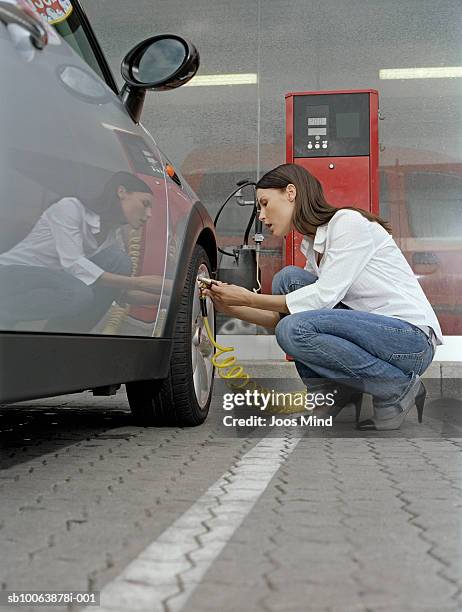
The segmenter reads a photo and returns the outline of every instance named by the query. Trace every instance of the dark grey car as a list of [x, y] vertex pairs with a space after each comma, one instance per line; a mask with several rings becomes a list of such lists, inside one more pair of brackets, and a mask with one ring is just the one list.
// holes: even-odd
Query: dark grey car
[[[139, 121], [146, 90], [172, 89], [185, 83], [196, 73], [200, 60], [195, 46], [175, 35], [158, 35], [141, 42], [127, 54], [121, 66], [125, 84], [120, 93], [86, 16], [77, 0], [0, 0], [0, 63], [3, 86], [0, 106], [0, 401], [9, 402], [92, 389], [97, 393], [110, 393], [125, 382], [132, 412], [141, 424], [198, 425], [207, 417], [213, 383], [212, 347], [203, 328], [196, 276], [210, 276], [216, 268], [216, 242], [213, 223], [197, 197]], [[208, 303], [208, 319], [214, 330], [213, 304]]]

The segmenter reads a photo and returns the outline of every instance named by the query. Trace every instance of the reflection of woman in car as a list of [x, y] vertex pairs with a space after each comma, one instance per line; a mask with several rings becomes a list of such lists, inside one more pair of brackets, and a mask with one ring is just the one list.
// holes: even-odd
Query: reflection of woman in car
[[374, 419], [360, 423], [360, 429], [398, 429], [412, 406], [416, 404], [420, 417], [425, 396], [425, 389], [419, 378], [432, 361], [436, 345], [442, 343], [441, 330], [436, 316], [405, 258], [389, 234], [388, 224], [381, 219], [360, 209], [337, 209], [326, 202], [321, 185], [318, 180], [302, 167], [292, 164], [284, 164], [267, 173], [257, 182], [257, 195], [260, 208], [260, 218], [273, 234], [282, 238], [294, 229], [306, 237], [301, 248], [307, 258], [305, 269], [293, 266], [284, 267], [273, 279], [272, 295], [257, 295], [241, 287], [218, 285], [206, 290], [219, 310], [247, 321], [274, 328], [277, 340], [282, 349], [293, 357], [301, 378], [309, 380], [308, 390], [337, 391], [335, 412], [353, 400], [359, 405], [361, 391], [372, 394], [374, 398]]
[[79, 332], [90, 331], [106, 312], [114, 300], [129, 301], [130, 294], [159, 292], [159, 280], [155, 277], [131, 277], [131, 261], [124, 248], [121, 227], [126, 224], [137, 230], [151, 217], [153, 193], [144, 181], [127, 172], [117, 172], [107, 183], [102, 194], [96, 200], [83, 203], [75, 197], [65, 197], [46, 209], [28, 235], [10, 250], [0, 255], [0, 325], [10, 329], [19, 322], [47, 319], [46, 331]]

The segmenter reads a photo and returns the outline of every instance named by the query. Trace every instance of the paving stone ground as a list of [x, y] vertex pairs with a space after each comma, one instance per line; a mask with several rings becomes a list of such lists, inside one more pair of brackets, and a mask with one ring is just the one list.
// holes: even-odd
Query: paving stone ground
[[[257, 503], [220, 553], [183, 606], [185, 612], [223, 611], [305, 611], [450, 612], [462, 610], [462, 492], [461, 465], [462, 432], [456, 413], [460, 405], [430, 398], [422, 426], [412, 414], [399, 432], [362, 434], [354, 430], [351, 415], [345, 415], [337, 430], [328, 434], [308, 431], [282, 465]], [[0, 587], [5, 590], [98, 590], [118, 575], [142, 551], [190, 507], [224, 473], [233, 479], [233, 467], [260, 439], [225, 436], [218, 424], [221, 397], [215, 398], [211, 416], [203, 427], [192, 429], [145, 429], [133, 427], [123, 392], [112, 398], [98, 398], [85, 394], [0, 407], [1, 453], [0, 490]], [[199, 543], [205, 549], [214, 545], [213, 520], [206, 538]], [[167, 598], [162, 608], [167, 612], [174, 609], [175, 598]], [[182, 580], [187, 584], [187, 571], [176, 576], [181, 591]]]

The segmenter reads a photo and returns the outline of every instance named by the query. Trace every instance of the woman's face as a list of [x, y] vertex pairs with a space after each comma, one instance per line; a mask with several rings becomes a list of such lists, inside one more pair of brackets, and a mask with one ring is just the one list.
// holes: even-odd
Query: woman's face
[[290, 183], [285, 189], [276, 189], [272, 188], [262, 189], [257, 189], [257, 199], [260, 209], [259, 218], [272, 233], [274, 236], [283, 237], [293, 229], [292, 225], [292, 221], [295, 205], [296, 187]]
[[132, 228], [137, 229], [143, 226], [149, 219], [152, 213], [152, 207], [154, 203], [154, 199], [152, 193], [136, 192], [128, 192], [125, 187], [120, 186], [117, 191], [120, 201], [122, 211], [127, 222]]

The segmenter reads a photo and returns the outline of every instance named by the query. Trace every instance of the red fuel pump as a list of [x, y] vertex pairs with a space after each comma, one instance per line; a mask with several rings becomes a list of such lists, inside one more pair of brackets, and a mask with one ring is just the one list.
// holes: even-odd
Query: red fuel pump
[[[327, 201], [336, 207], [356, 206], [377, 214], [379, 210], [378, 191], [378, 92], [374, 90], [357, 90], [353, 91], [328, 91], [293, 93], [286, 94], [286, 162], [301, 165], [320, 180], [323, 186]], [[305, 265], [304, 257], [300, 251], [301, 235], [296, 232], [291, 232], [286, 241], [286, 265]]]

